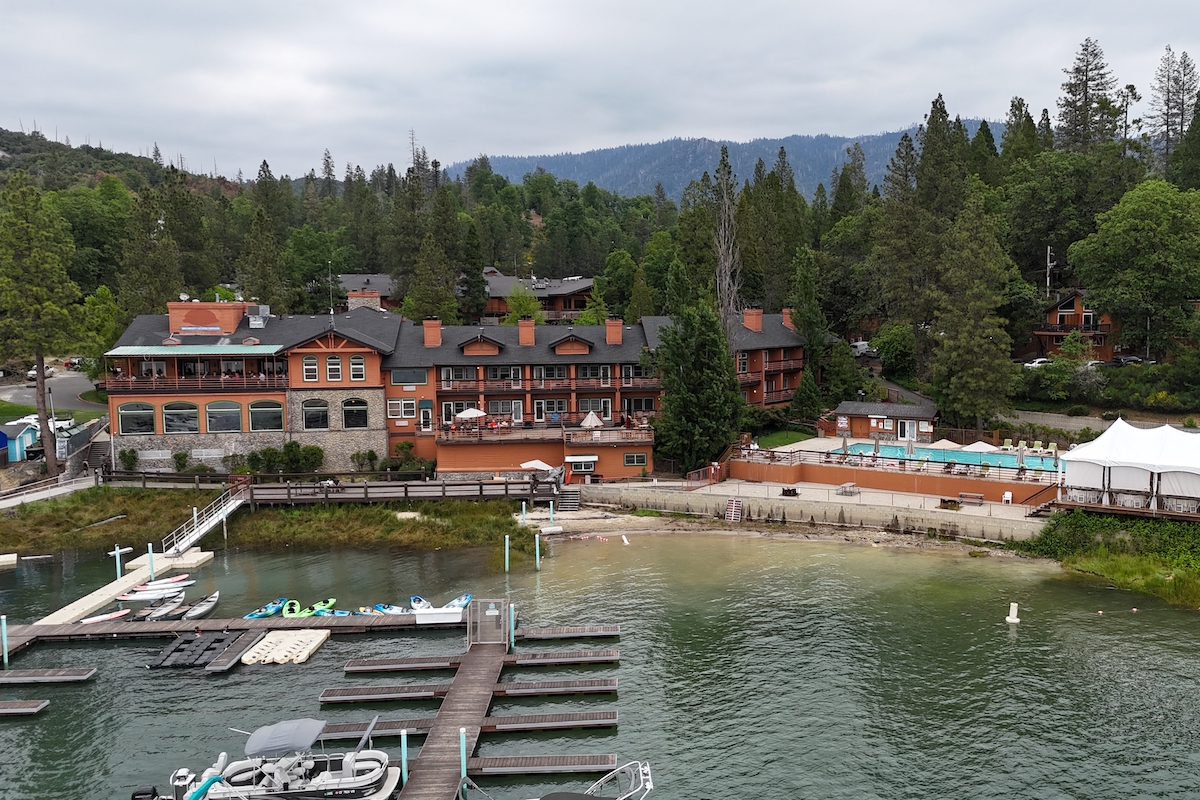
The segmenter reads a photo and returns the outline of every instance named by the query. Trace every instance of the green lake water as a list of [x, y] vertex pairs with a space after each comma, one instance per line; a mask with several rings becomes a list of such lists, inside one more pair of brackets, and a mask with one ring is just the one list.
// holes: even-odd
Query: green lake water
[[[1180, 798], [1200, 796], [1198, 615], [1063, 573], [1053, 565], [818, 542], [698, 535], [636, 536], [624, 547], [619, 538], [557, 543], [541, 572], [489, 573], [494, 555], [479, 551], [352, 550], [328, 553], [224, 554], [198, 572], [193, 594], [222, 590], [218, 616], [237, 616], [279, 595], [311, 601], [335, 595], [341, 607], [404, 599], [415, 592], [441, 603], [460, 593], [513, 598], [526, 625], [621, 624], [620, 666], [507, 671], [503, 680], [618, 677], [620, 696], [497, 702], [493, 714], [619, 709], [616, 732], [484, 736], [478, 756], [615, 752], [622, 760], [649, 759], [654, 769], [657, 800], [803, 798]], [[15, 659], [13, 667], [97, 666], [101, 673], [87, 685], [0, 688], [0, 699], [48, 698], [52, 705], [35, 718], [0, 720], [0, 798], [128, 798], [134, 786], [154, 783], [163, 791], [175, 766], [203, 769], [222, 750], [239, 753], [245, 737], [233, 732], [301, 715], [342, 721], [433, 714], [436, 702], [320, 707], [316, 698], [324, 687], [448, 679], [449, 672], [346, 677], [340, 668], [350, 658], [461, 653], [462, 634], [422, 630], [407, 636], [335, 636], [305, 665], [240, 667], [225, 675], [145, 668], [163, 641], [38, 646]], [[67, 559], [0, 572], [0, 605], [13, 623], [35, 618], [107, 581], [113, 568], [109, 558]], [[578, 787], [588, 779], [485, 780], [496, 800], [533, 797], [554, 787]], [[1019, 627], [1004, 623], [1010, 600], [1021, 603]], [[602, 642], [562, 642], [535, 649], [613, 646]], [[377, 744], [399, 756], [398, 740], [379, 739]]]

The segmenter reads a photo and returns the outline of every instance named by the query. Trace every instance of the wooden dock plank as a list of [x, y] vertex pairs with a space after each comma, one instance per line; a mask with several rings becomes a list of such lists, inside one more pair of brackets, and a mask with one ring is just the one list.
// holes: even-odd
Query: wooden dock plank
[[479, 758], [468, 758], [468, 774], [480, 776], [496, 775], [542, 774], [602, 773], [611, 771], [617, 767], [617, 759], [615, 754], [599, 755], [531, 756]]
[[482, 721], [481, 731], [489, 733], [520, 732], [542, 730], [563, 730], [581, 728], [615, 727], [618, 723], [618, 712], [613, 711], [528, 715], [510, 715], [486, 718]]
[[454, 669], [461, 663], [462, 656], [426, 656], [422, 657], [407, 657], [384, 659], [359, 659], [348, 661], [343, 670], [348, 673], [357, 673]]
[[59, 669], [37, 669], [0, 671], [0, 685], [11, 684], [37, 684], [82, 682], [91, 679], [97, 672], [97, 668], [63, 668]]
[[[434, 717], [422, 717], [424, 718], [381, 720], [377, 723], [373, 733], [374, 737], [399, 737], [402, 730], [407, 730], [409, 735], [424, 735], [428, 733], [435, 719]], [[319, 738], [323, 741], [346, 739], [358, 739], [366, 730], [370, 722], [349, 722], [347, 723], [330, 723], [325, 726]]]
[[319, 703], [339, 703], [378, 702], [398, 700], [428, 699], [446, 696], [453, 684], [447, 683], [380, 686], [366, 686], [342, 688], [326, 688], [319, 697]]
[[[455, 669], [461, 662], [462, 656], [420, 656], [385, 659], [360, 659], [348, 661], [343, 670], [348, 673], [364, 673]], [[619, 659], [619, 650], [606, 650], [584, 651], [573, 651], [520, 653], [505, 655], [504, 666], [555, 666], [597, 663], [617, 663]]]
[[618, 679], [592, 679], [588, 680], [522, 682], [512, 682], [498, 683], [494, 688], [495, 695], [509, 697], [590, 693], [615, 693], [618, 689]]
[[510, 654], [506, 659], [506, 666], [520, 666], [524, 667], [543, 666], [556, 666], [580, 664], [615, 663], [619, 662], [619, 650], [610, 649], [608, 650], [590, 650], [551, 652], [539, 652]]
[[0, 701], [0, 716], [25, 716], [37, 714], [48, 706], [50, 702], [49, 700], [16, 700], [12, 701]]
[[518, 628], [515, 632], [515, 638], [528, 640], [594, 638], [615, 638], [620, 636], [620, 625], [594, 625], [592, 626], [568, 626], [537, 628]]
[[230, 642], [224, 651], [203, 668], [209, 672], [227, 672], [239, 663], [242, 656], [252, 647], [267, 635], [267, 631], [242, 631], [240, 636]]

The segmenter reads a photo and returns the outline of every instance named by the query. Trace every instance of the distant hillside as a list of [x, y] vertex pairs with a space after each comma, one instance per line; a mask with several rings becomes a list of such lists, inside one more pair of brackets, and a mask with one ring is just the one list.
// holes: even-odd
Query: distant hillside
[[[867, 178], [873, 185], [881, 182], [902, 134], [916, 135], [916, 125], [905, 130], [859, 137], [809, 136], [795, 135], [780, 139], [760, 139], [744, 143], [715, 141], [707, 139], [674, 139], [652, 144], [628, 145], [579, 153], [537, 156], [488, 156], [492, 169], [517, 183], [539, 166], [559, 178], [574, 180], [581, 185], [593, 180], [600, 187], [628, 196], [653, 193], [656, 183], [661, 182], [669, 196], [678, 200], [688, 182], [714, 170], [723, 144], [728, 146], [732, 165], [740, 181], [750, 177], [759, 158], [770, 167], [782, 145], [794, 170], [798, 189], [810, 199], [818, 183], [824, 182], [828, 190], [831, 171], [845, 160], [845, 150], [857, 141], [865, 151]], [[448, 170], [452, 177], [464, 172], [470, 161], [449, 165]], [[998, 143], [1004, 129], [1003, 123], [988, 122]], [[978, 120], [966, 120], [968, 131], [973, 136], [980, 125]]]
[[75, 146], [50, 140], [37, 131], [28, 134], [0, 129], [0, 182], [4, 182], [13, 171], [24, 170], [46, 190], [61, 189], [83, 184], [105, 175], [116, 175], [130, 188], [135, 190], [146, 184], [157, 185], [162, 179], [164, 168], [148, 158], [117, 152], [86, 144]]

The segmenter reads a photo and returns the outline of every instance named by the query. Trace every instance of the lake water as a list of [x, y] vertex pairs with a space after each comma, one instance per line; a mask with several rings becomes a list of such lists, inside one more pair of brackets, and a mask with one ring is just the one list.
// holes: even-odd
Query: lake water
[[[489, 574], [494, 557], [485, 552], [344, 551], [332, 553], [224, 554], [199, 572], [194, 592], [223, 591], [219, 612], [232, 617], [282, 594], [308, 602], [334, 594], [342, 607], [403, 599], [414, 592], [442, 602], [462, 592], [514, 598], [527, 625], [620, 623], [620, 666], [506, 672], [506, 678], [619, 677], [620, 696], [497, 703], [494, 714], [620, 709], [617, 732], [485, 736], [479, 755], [606, 753], [653, 763], [657, 800], [796, 798], [1049, 798], [1196, 797], [1200, 791], [1197, 615], [1063, 573], [1052, 565], [817, 542], [699, 535], [631, 536], [631, 546], [593, 540], [558, 543], [540, 573]], [[429, 674], [344, 677], [341, 667], [349, 658], [460, 652], [464, 638], [456, 633], [424, 631], [401, 637], [336, 636], [304, 666], [240, 667], [226, 675], [144, 668], [163, 642], [39, 646], [16, 658], [14, 667], [97, 666], [101, 673], [89, 685], [0, 688], [0, 699], [48, 697], [52, 706], [35, 718], [0, 720], [0, 798], [128, 798], [133, 786], [152, 783], [165, 790], [167, 774], [178, 765], [202, 770], [222, 750], [238, 753], [245, 739], [227, 728], [249, 728], [300, 715], [342, 721], [433, 714], [436, 702], [320, 708], [316, 698], [324, 687], [428, 680]], [[112, 562], [97, 557], [0, 572], [0, 603], [15, 622], [36, 617], [108, 579]], [[486, 780], [496, 800], [512, 800], [587, 781]], [[1019, 627], [1003, 623], [1009, 601], [1021, 602]], [[382, 738], [378, 744], [398, 754], [398, 741]], [[572, 642], [545, 648], [596, 646]]]

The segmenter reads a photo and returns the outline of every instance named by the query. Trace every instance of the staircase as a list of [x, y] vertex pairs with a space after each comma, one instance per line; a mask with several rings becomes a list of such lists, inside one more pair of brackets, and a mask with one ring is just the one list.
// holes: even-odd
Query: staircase
[[743, 506], [742, 499], [738, 498], [728, 498], [724, 518], [728, 522], [741, 522], [743, 518]]
[[580, 510], [580, 498], [581, 494], [579, 489], [563, 488], [558, 497], [556, 508], [560, 511], [576, 511]]
[[97, 435], [92, 441], [89, 446], [86, 458], [87, 463], [90, 469], [99, 469], [102, 465], [108, 461], [110, 453], [110, 442], [109, 437], [105, 432]]
[[165, 537], [162, 542], [162, 552], [168, 557], [182, 554], [196, 543], [249, 499], [249, 485], [244, 483], [240, 483], [222, 494], [219, 498]]

